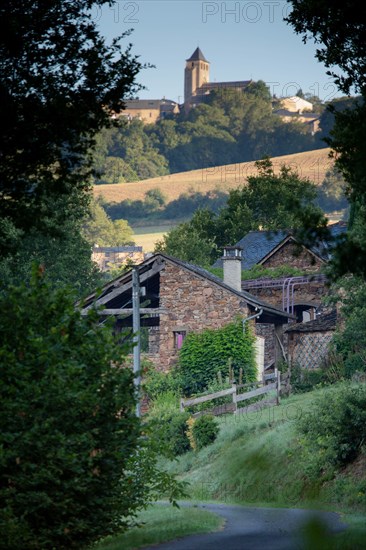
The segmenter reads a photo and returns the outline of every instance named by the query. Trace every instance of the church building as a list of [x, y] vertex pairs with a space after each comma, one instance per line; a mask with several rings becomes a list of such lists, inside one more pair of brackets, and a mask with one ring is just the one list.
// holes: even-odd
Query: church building
[[238, 91], [242, 91], [252, 82], [251, 80], [239, 81], [217, 82], [210, 82], [210, 63], [205, 57], [199, 47], [198, 47], [186, 62], [184, 84], [184, 106], [186, 113], [193, 107], [205, 100], [205, 96], [209, 95], [212, 90], [227, 89], [234, 89]]

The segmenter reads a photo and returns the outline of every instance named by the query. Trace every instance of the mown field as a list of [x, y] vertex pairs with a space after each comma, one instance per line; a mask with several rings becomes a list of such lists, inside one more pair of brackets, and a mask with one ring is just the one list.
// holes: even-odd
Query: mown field
[[[95, 197], [102, 195], [107, 202], [120, 202], [127, 199], [136, 200], [143, 200], [146, 192], [158, 187], [164, 194], [168, 203], [176, 199], [183, 193], [200, 192], [204, 194], [215, 189], [225, 192], [244, 184], [247, 177], [257, 173], [254, 162], [246, 162], [185, 172], [129, 183], [99, 185], [94, 187], [94, 193]], [[284, 164], [296, 169], [301, 177], [307, 178], [319, 186], [322, 182], [326, 172], [333, 166], [333, 160], [329, 158], [329, 148], [323, 149], [272, 158], [276, 172]]]

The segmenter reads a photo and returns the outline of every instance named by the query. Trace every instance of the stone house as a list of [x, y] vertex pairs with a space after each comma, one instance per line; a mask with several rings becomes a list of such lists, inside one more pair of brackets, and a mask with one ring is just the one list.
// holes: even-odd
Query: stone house
[[[291, 231], [251, 231], [235, 245], [243, 249], [242, 258], [242, 270], [248, 270], [257, 265], [266, 268], [274, 268], [286, 266], [300, 270], [303, 274], [294, 276], [290, 274], [275, 278], [263, 277], [242, 281], [242, 289], [254, 295], [259, 299], [264, 301], [295, 316], [300, 328], [309, 322], [314, 323], [313, 332], [319, 327], [319, 341], [330, 340], [329, 334], [325, 335], [318, 317], [323, 297], [327, 295], [328, 291], [327, 279], [322, 270], [330, 259], [329, 245], [324, 244], [311, 248], [299, 245]], [[273, 350], [276, 343], [276, 336], [272, 325], [267, 323], [258, 321], [256, 328], [257, 336], [262, 335], [265, 339], [265, 364], [269, 365], [274, 354]], [[285, 329], [283, 337], [284, 352], [283, 357], [287, 359], [287, 353], [290, 360], [299, 355], [306, 341], [315, 343], [317, 339], [314, 334], [307, 337], [292, 337], [291, 349], [287, 350], [289, 344], [290, 331]], [[347, 227], [345, 221], [330, 225], [331, 236], [337, 237], [346, 231]], [[222, 267], [222, 259], [214, 263], [215, 267]], [[321, 353], [316, 354], [320, 362]], [[314, 361], [310, 361], [312, 365], [317, 365]], [[325, 314], [332, 313], [325, 310]], [[295, 351], [297, 344], [299, 351]]]
[[[140, 301], [140, 316], [141, 332], [145, 333], [146, 354], [158, 370], [168, 372], [177, 361], [179, 349], [188, 332], [220, 328], [233, 321], [239, 315], [244, 322], [249, 322], [254, 327], [257, 320], [271, 325], [280, 342], [282, 335], [282, 328], [291, 316], [243, 290], [240, 287], [241, 263], [240, 250], [228, 248], [226, 254], [224, 281], [199, 267], [159, 253], [150, 257], [138, 266], [140, 285], [143, 292]], [[128, 271], [104, 286], [101, 295], [92, 294], [83, 302], [82, 313], [86, 314], [90, 308], [105, 308], [100, 310], [101, 320], [110, 316], [115, 317], [115, 331], [121, 333], [132, 328], [132, 271]], [[279, 345], [274, 347], [272, 361], [281, 360], [281, 351]], [[258, 339], [258, 358], [261, 354], [260, 350], [263, 339]], [[258, 369], [264, 369], [263, 360]]]

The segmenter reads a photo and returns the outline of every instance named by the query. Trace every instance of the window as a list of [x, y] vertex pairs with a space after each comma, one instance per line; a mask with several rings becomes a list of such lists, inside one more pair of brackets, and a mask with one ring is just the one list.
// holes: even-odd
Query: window
[[175, 331], [173, 332], [174, 336], [174, 348], [176, 349], [180, 349], [186, 336], [186, 331]]

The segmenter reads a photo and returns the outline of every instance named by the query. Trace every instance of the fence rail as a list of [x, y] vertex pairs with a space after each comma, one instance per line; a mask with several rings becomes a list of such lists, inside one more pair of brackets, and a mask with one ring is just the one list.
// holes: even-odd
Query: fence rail
[[[279, 405], [281, 391], [286, 394], [289, 393], [289, 381], [290, 377], [289, 373], [281, 374], [276, 368], [274, 373], [264, 374], [262, 381], [238, 385], [234, 384], [230, 388], [209, 394], [191, 398], [182, 398], [180, 401], [180, 409], [183, 413], [185, 408], [206, 402], [213, 401], [216, 399], [232, 395], [232, 403], [214, 407], [208, 411], [215, 415], [224, 414], [230, 412], [234, 414], [243, 412], [247, 412], [274, 405]], [[267, 394], [272, 391], [276, 391], [276, 396], [272, 399], [261, 400], [239, 409], [237, 404]], [[200, 416], [204, 412], [198, 412], [192, 416]], [[248, 391], [240, 393], [244, 388], [248, 388]], [[261, 386], [255, 389], [250, 389], [254, 386]]]

